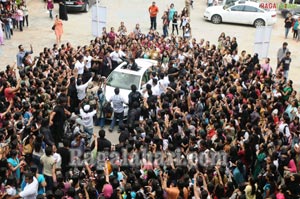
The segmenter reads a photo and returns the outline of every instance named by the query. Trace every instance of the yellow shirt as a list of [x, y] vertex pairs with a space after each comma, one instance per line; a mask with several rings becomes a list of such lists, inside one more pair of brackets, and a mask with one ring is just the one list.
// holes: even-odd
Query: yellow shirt
[[[252, 186], [251, 185], [247, 185], [245, 189], [246, 199], [256, 199], [256, 194], [252, 195], [251, 194], [252, 190]], [[257, 191], [257, 184], [255, 184], [256, 189]]]
[[52, 171], [53, 167], [55, 164], [55, 160], [53, 156], [52, 155], [50, 156], [46, 156], [44, 153], [40, 159], [40, 160], [43, 165], [43, 174], [48, 176], [52, 176]]

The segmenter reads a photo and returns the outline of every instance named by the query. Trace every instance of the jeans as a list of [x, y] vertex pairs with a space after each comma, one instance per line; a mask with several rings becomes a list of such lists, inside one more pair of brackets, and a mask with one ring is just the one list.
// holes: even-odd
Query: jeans
[[105, 118], [99, 118], [98, 125], [102, 128], [104, 128], [105, 124]]
[[150, 29], [152, 29], [156, 30], [157, 25], [156, 20], [156, 16], [154, 17], [150, 17], [151, 26]]
[[23, 27], [25, 27], [25, 22], [26, 20], [26, 24], [27, 28], [29, 24], [28, 21], [28, 15], [27, 15], [23, 17]]
[[287, 80], [288, 80], [288, 76], [289, 70], [284, 70], [284, 76], [286, 79]]
[[93, 135], [93, 130], [95, 129], [91, 128], [88, 128], [84, 127], [84, 132], [88, 134], [88, 136], [87, 134], [88, 138], [91, 138]]
[[19, 21], [19, 27], [20, 31], [23, 31], [23, 21]]
[[166, 37], [168, 36], [168, 25], [163, 25], [163, 36]]
[[175, 28], [177, 32], [177, 36], [179, 34], [178, 31], [178, 24], [172, 24], [172, 34], [174, 34], [174, 33]]
[[52, 20], [53, 19], [52, 10], [49, 10], [49, 16]]
[[52, 190], [54, 185], [53, 178], [52, 176], [48, 176], [44, 174], [45, 180], [47, 185], [46, 186], [46, 191], [51, 190]]
[[124, 111], [120, 113], [118, 113], [114, 112], [114, 115], [110, 125], [110, 129], [113, 130], [117, 119], [119, 120], [119, 128], [122, 124], [123, 126]]
[[294, 31], [293, 36], [294, 39], [297, 39], [298, 37], [298, 29], [294, 30], [296, 29], [292, 30]]
[[11, 39], [11, 35], [10, 28], [9, 24], [5, 24], [4, 29], [5, 31], [6, 39]]
[[33, 155], [32, 158], [33, 162], [38, 168], [38, 172], [41, 173], [43, 172], [43, 166], [40, 161], [40, 157], [35, 155]]
[[290, 28], [285, 28], [285, 38], [287, 38]]

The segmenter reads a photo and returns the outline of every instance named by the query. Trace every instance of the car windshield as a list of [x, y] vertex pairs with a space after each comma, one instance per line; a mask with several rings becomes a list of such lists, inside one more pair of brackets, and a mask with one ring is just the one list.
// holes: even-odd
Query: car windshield
[[236, 4], [233, 2], [230, 3], [226, 5], [224, 5], [223, 9], [225, 10], [234, 5]]
[[126, 73], [123, 72], [113, 71], [109, 76], [107, 80], [107, 84], [108, 86], [117, 87], [121, 89], [123, 89], [130, 90], [132, 84], [139, 85], [140, 81], [140, 76]]

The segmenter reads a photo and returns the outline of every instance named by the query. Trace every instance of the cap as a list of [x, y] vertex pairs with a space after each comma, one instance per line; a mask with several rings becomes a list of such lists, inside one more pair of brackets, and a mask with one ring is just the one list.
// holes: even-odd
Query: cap
[[87, 112], [90, 110], [90, 105], [85, 105], [84, 107], [84, 111]]

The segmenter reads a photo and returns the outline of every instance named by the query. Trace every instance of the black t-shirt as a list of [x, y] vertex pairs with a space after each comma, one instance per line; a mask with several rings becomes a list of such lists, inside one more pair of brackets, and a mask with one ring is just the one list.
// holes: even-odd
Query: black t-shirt
[[168, 70], [168, 75], [173, 74], [179, 71], [178, 70], [178, 69], [174, 67], [170, 67]]
[[291, 28], [293, 22], [292, 19], [290, 21], [289, 18], [286, 18], [285, 21], [285, 28]]
[[70, 98], [70, 104], [71, 106], [74, 105], [75, 101], [77, 98], [77, 90], [75, 84], [73, 84], [69, 86], [68, 91], [68, 95]]
[[61, 162], [62, 160], [61, 165], [62, 169], [66, 169], [70, 162], [71, 156], [70, 151], [69, 149], [64, 147], [60, 147], [59, 149], [58, 147], [57, 153], [61, 155], [62, 159]]
[[137, 91], [133, 92], [134, 91], [130, 92], [128, 97], [129, 101], [129, 108], [132, 108], [133, 106], [133, 102], [137, 102], [138, 104], [138, 106], [140, 106], [142, 98], [142, 96], [140, 92]]
[[237, 49], [238, 44], [236, 42], [232, 42], [231, 45], [231, 51], [233, 51]]
[[[110, 151], [111, 149], [111, 142], [105, 138], [98, 138], [98, 148], [97, 150], [98, 152], [103, 151]], [[91, 146], [91, 149], [94, 149], [95, 145], [94, 141]]]
[[63, 126], [66, 119], [66, 116], [64, 111], [64, 107], [59, 105], [55, 106], [55, 107], [53, 111], [56, 113], [53, 119], [53, 125], [64, 127]]
[[289, 70], [290, 65], [291, 61], [291, 58], [289, 57], [284, 57], [281, 61], [281, 62], [283, 65], [283, 69], [284, 71]]

